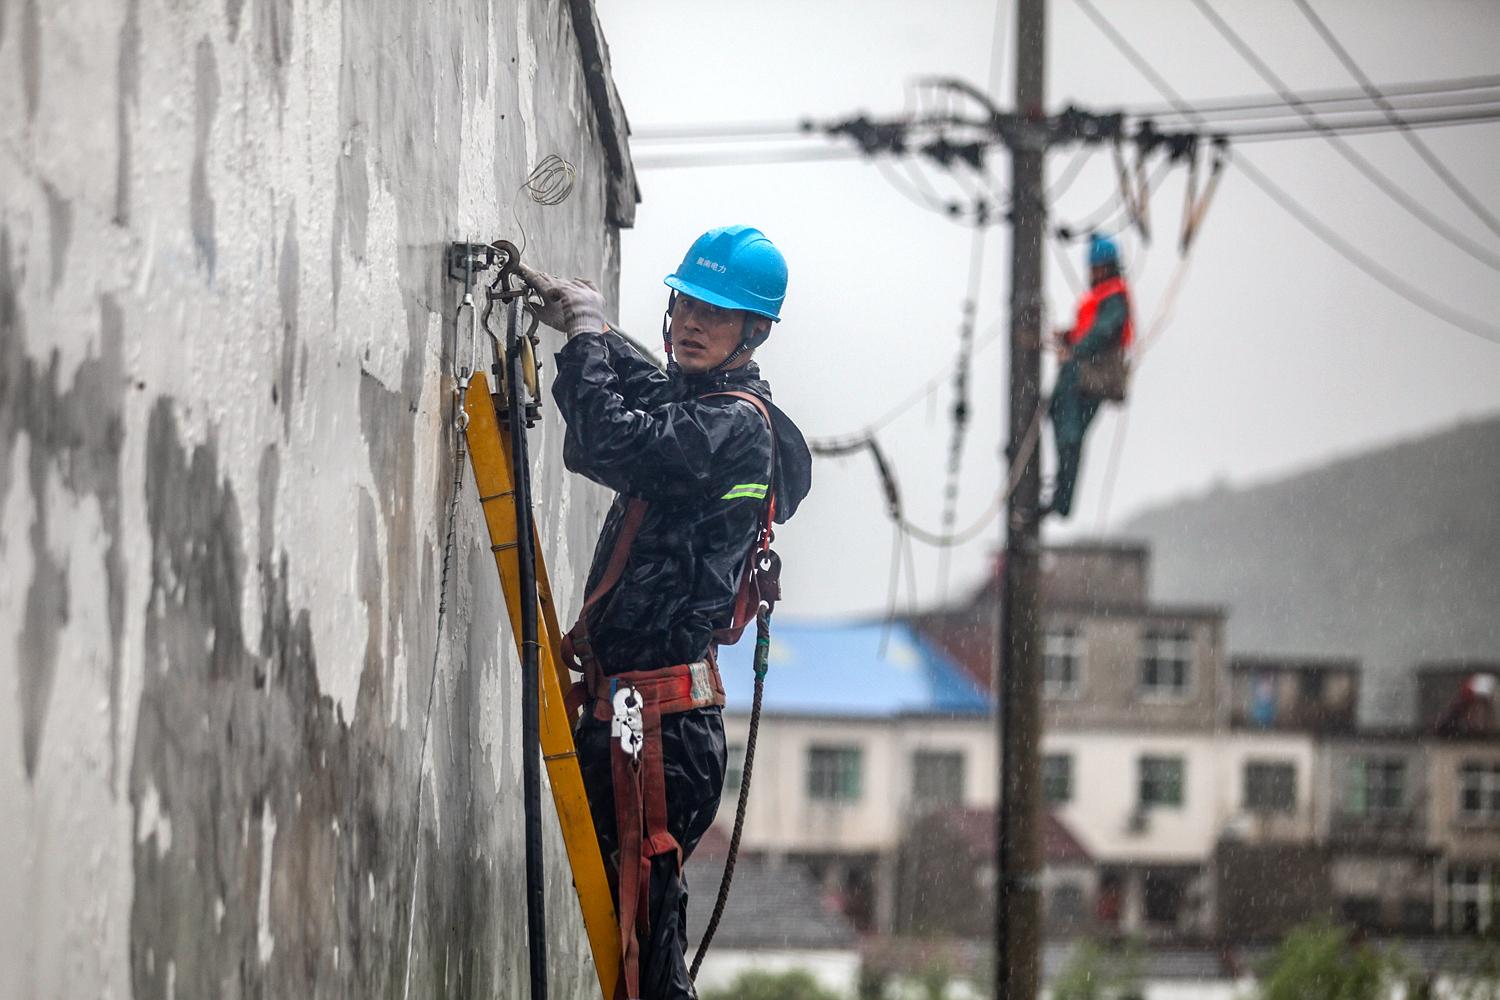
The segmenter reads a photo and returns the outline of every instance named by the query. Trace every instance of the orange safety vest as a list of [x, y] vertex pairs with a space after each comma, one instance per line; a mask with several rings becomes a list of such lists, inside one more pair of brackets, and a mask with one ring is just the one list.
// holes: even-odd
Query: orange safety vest
[[1094, 323], [1099, 306], [1106, 299], [1115, 294], [1122, 294], [1126, 296], [1127, 312], [1120, 342], [1121, 349], [1129, 348], [1133, 340], [1133, 323], [1130, 312], [1129, 293], [1122, 277], [1117, 276], [1108, 279], [1094, 286], [1079, 302], [1074, 325], [1067, 335], [1067, 341], [1070, 346], [1077, 344], [1088, 334]]

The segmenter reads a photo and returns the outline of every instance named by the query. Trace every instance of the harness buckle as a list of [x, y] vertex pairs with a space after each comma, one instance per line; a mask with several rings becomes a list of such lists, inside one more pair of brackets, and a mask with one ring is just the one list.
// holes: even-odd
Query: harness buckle
[[611, 723], [611, 737], [618, 739], [622, 748], [630, 757], [633, 763], [638, 763], [645, 739], [643, 713], [644, 701], [640, 693], [634, 686], [620, 686], [615, 692], [612, 700], [613, 716]]

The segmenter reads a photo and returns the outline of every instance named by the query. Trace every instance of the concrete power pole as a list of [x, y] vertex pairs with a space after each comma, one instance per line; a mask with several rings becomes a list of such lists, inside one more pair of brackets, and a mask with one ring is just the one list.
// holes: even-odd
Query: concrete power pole
[[1012, 144], [1012, 247], [1010, 329], [1009, 461], [1025, 463], [1022, 473], [1008, 500], [998, 651], [1000, 767], [995, 961], [997, 1000], [1036, 1000], [1040, 985], [1041, 911], [1039, 893], [1041, 858], [1039, 750], [1041, 728], [1038, 624], [1040, 425], [1034, 446], [1024, 444], [1038, 412], [1040, 397], [1042, 258], [1047, 209], [1044, 188], [1044, 162], [1048, 141], [1045, 106], [1045, 0], [1016, 0], [1016, 109], [1021, 119]]

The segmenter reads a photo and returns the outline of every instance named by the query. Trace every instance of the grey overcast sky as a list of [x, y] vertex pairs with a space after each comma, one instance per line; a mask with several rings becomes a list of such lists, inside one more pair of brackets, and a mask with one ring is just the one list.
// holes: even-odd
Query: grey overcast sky
[[[1107, 530], [1144, 507], [1213, 486], [1260, 481], [1500, 409], [1500, 345], [1456, 329], [1410, 305], [1326, 247], [1231, 166], [1206, 221], [1170, 325], [1139, 367], [1123, 436], [1121, 411], [1107, 411], [1092, 429], [1078, 506], [1071, 524], [1048, 526], [1052, 539]], [[907, 201], [868, 161], [641, 170], [643, 200], [635, 228], [624, 235], [620, 322], [642, 339], [654, 342], [666, 293], [660, 282], [696, 235], [710, 226], [743, 221], [760, 227], [784, 249], [792, 272], [784, 319], [759, 357], [781, 403], [812, 438], [855, 432], [936, 375], [939, 387], [879, 434], [899, 474], [910, 519], [934, 529], [939, 525], [949, 432], [950, 372], [957, 349], [972, 230]], [[902, 111], [907, 79], [933, 73], [987, 81], [997, 8], [979, 0], [717, 0], [600, 0], [615, 76], [635, 132], [677, 124], [774, 121]], [[1376, 260], [1453, 307], [1500, 328], [1500, 274], [1426, 229], [1316, 137], [1243, 146], [1239, 151]], [[892, 534], [869, 459], [862, 456], [818, 462], [813, 496], [781, 534], [789, 611], [803, 616], [878, 613], [885, 605]], [[1475, 0], [1313, 0], [1313, 5], [1376, 84], [1500, 73], [1500, 4]], [[1110, 19], [1188, 101], [1270, 91], [1189, 0], [1096, 0]], [[957, 522], [967, 526], [987, 507], [999, 484], [1006, 370], [1003, 303], [1008, 293], [1008, 236], [1002, 227], [986, 233], [971, 411]], [[1051, 0], [1047, 44], [1049, 106], [1077, 102], [1093, 109], [1161, 104], [1161, 98], [1084, 16], [1073, 0]], [[1291, 2], [1214, 2], [1214, 6], [1293, 89], [1348, 88], [1355, 84]], [[1173, 272], [1185, 172], [1175, 170], [1152, 201], [1156, 243], [1124, 237], [1139, 327], [1149, 326]], [[1472, 239], [1500, 255], [1500, 240], [1393, 134], [1348, 140], [1410, 193]], [[1500, 123], [1425, 131], [1422, 136], [1488, 207], [1500, 213]], [[1084, 218], [1114, 195], [1111, 160], [1101, 153], [1053, 205], [1053, 222]], [[953, 555], [948, 595], [961, 596], [981, 578], [1000, 537], [998, 525]], [[917, 544], [915, 587], [923, 606], [940, 597], [938, 554]], [[1070, 314], [1074, 297], [1050, 253], [1046, 274], [1054, 322]], [[1121, 441], [1119, 475], [1106, 510], [1102, 483], [1115, 441]], [[1014, 55], [1006, 52], [1000, 98], [1008, 106]], [[640, 141], [633, 150], [641, 164], [664, 148]], [[1071, 153], [1051, 157], [1048, 177], [1058, 177]], [[944, 175], [925, 167], [935, 187], [956, 191]]]

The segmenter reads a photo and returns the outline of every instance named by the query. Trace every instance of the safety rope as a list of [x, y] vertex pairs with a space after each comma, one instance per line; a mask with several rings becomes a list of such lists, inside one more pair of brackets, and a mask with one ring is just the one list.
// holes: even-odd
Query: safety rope
[[447, 611], [448, 583], [456, 539], [457, 513], [462, 492], [464, 468], [466, 463], [465, 436], [467, 416], [463, 408], [463, 400], [473, 369], [472, 355], [469, 369], [464, 370], [457, 367], [458, 328], [464, 309], [469, 309], [471, 320], [471, 354], [473, 347], [473, 327], [475, 318], [472, 294], [472, 268], [466, 272], [465, 296], [454, 312], [455, 338], [455, 383], [454, 450], [453, 455], [454, 477], [450, 491], [441, 571], [435, 642], [422, 729], [421, 749], [418, 758], [419, 776], [414, 811], [411, 888], [408, 907], [408, 939], [404, 977], [403, 998], [410, 998], [412, 956], [414, 951], [415, 912], [420, 860], [420, 837], [426, 775], [425, 765], [440, 657], [443, 648], [444, 626]]
[[701, 938], [690, 969], [690, 977], [696, 980], [700, 968], [727, 905], [747, 811], [763, 700], [764, 681], [767, 673], [770, 638], [770, 611], [763, 601], [757, 609], [757, 632], [754, 659], [754, 691], [735, 818], [726, 859], [724, 872], [713, 911]]

